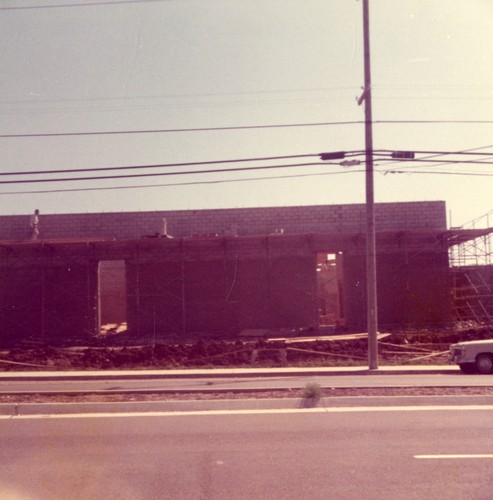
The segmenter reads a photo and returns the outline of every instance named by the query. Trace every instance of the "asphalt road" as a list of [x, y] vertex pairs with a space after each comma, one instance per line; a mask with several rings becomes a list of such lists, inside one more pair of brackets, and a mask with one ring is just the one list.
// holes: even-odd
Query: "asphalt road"
[[28, 381], [0, 381], [0, 393], [11, 392], [73, 392], [104, 391], [111, 392], [134, 391], [208, 391], [229, 390], [240, 391], [244, 390], [289, 388], [294, 389], [302, 388], [309, 382], [314, 382], [323, 387], [413, 387], [424, 386], [428, 387], [489, 386], [493, 383], [493, 377], [482, 375], [464, 375], [459, 372], [450, 374], [376, 375], [333, 375], [301, 376], [297, 375], [283, 376], [233, 377], [163, 378], [108, 380], [50, 380]]
[[297, 410], [271, 412], [215, 413], [187, 415], [149, 414], [145, 416], [71, 417], [24, 417], [0, 418], [0, 490], [5, 500], [136, 499], [370, 499], [490, 499], [493, 480], [493, 406], [465, 407], [352, 408]]

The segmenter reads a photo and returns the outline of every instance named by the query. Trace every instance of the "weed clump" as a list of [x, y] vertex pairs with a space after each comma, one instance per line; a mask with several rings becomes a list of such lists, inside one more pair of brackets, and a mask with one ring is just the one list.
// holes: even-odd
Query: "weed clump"
[[321, 386], [317, 383], [310, 382], [305, 385], [302, 394], [302, 399], [301, 406], [304, 408], [316, 407], [319, 403], [322, 397], [323, 393]]

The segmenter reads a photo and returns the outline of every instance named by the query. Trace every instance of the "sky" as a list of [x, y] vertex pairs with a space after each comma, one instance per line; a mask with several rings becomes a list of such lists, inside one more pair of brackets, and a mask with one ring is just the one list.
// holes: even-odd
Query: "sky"
[[[365, 150], [364, 105], [357, 105], [364, 83], [362, 0], [59, 0], [2, 0], [0, 7], [0, 215], [32, 213], [36, 207], [43, 213], [109, 212], [359, 203], [365, 203], [364, 156], [347, 156], [346, 160], [361, 160], [361, 165], [343, 166], [341, 160], [321, 162], [318, 153], [335, 151], [360, 152]], [[493, 210], [493, 0], [369, 0], [372, 89], [375, 202], [445, 200], [449, 225], [460, 226]], [[415, 162], [392, 161], [383, 151], [415, 151]], [[54, 181], [59, 179], [109, 176], [117, 178]], [[122, 170], [116, 167], [142, 167]]]

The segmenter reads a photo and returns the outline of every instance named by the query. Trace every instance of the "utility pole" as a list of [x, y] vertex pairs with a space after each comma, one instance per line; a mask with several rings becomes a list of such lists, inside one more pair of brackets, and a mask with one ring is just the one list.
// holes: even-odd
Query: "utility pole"
[[375, 230], [374, 195], [373, 148], [371, 82], [370, 47], [369, 24], [369, 0], [363, 0], [363, 25], [364, 57], [364, 88], [360, 103], [364, 100], [365, 108], [365, 145], [366, 175], [366, 240], [367, 294], [367, 319], [368, 341], [368, 357], [369, 369], [378, 369], [378, 352], [377, 335], [378, 325], [377, 302], [376, 255]]

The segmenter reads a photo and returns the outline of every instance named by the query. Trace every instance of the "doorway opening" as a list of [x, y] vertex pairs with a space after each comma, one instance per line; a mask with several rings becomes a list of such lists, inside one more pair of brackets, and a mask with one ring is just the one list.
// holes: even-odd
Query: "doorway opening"
[[98, 268], [98, 311], [99, 333], [120, 333], [127, 330], [127, 311], [126, 288], [126, 268], [124, 260], [105, 260], [99, 261]]
[[343, 256], [342, 252], [336, 253], [317, 253], [317, 274], [318, 296], [319, 326], [323, 326], [340, 327], [344, 325], [343, 288], [343, 268], [342, 264]]

